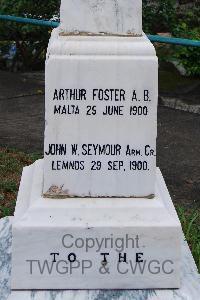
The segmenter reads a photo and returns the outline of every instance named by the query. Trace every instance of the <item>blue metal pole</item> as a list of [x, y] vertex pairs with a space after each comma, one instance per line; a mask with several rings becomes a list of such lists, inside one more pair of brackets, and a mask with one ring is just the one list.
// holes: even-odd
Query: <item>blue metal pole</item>
[[177, 38], [165, 37], [157, 35], [147, 35], [151, 42], [166, 43], [170, 44], [179, 45], [195, 47], [200, 47], [200, 41], [196, 40], [185, 39], [181, 38]]
[[41, 20], [37, 19], [25, 18], [13, 16], [7, 15], [0, 15], [0, 20], [10, 21], [19, 23], [23, 23], [28, 24], [40, 26], [52, 27], [54, 28], [59, 26], [59, 22], [51, 21]]
[[[169, 44], [187, 46], [196, 47], [200, 47], [200, 41], [198, 40], [194, 40], [178, 38], [166, 37], [161, 36], [157, 35], [147, 35], [147, 36], [151, 42], [165, 43]], [[39, 26], [43, 26], [55, 28], [59, 26], [59, 22], [54, 21], [50, 21], [35, 19], [25, 18], [7, 15], [0, 15], [0, 20], [10, 21], [15, 22], [29, 24]]]

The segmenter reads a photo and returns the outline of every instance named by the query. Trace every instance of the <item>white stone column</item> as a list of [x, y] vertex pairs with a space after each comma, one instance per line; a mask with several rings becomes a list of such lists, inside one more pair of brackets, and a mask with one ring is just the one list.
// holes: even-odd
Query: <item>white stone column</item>
[[131, 36], [142, 36], [142, 0], [73, 0], [62, 0], [61, 5], [61, 28], [64, 33], [73, 34], [91, 34], [98, 35], [96, 34]]
[[157, 89], [157, 77], [158, 67], [157, 58], [153, 46], [142, 32], [141, 20], [142, 16], [141, 0], [91, 1], [77, 0], [79, 1], [62, 1], [61, 10], [61, 26], [54, 31], [49, 46], [46, 67], [46, 121], [45, 144], [44, 194], [48, 197], [152, 197], [155, 193], [156, 147], [156, 138]]

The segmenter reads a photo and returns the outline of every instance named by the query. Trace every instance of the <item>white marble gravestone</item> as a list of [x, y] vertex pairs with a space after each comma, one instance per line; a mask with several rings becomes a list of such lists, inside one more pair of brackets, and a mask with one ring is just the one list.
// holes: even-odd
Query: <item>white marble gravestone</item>
[[[142, 0], [90, 1], [77, 0], [79, 1], [62, 1], [61, 10], [61, 27], [53, 32], [49, 47], [46, 68], [46, 125], [45, 138], [44, 195], [48, 197], [64, 196], [89, 197], [151, 197], [155, 194], [156, 145], [157, 125], [156, 121], [158, 90], [157, 82], [158, 64], [154, 48], [147, 38], [142, 34]], [[94, 35], [89, 37], [90, 33]]]
[[108, 1], [63, 0], [61, 6], [61, 26], [54, 30], [49, 44], [46, 63], [46, 124], [44, 150], [44, 159], [27, 168], [23, 172], [13, 224], [12, 289], [21, 290], [34, 289], [38, 290], [51, 289], [126, 289], [180, 288], [181, 234], [181, 227], [160, 171], [156, 167], [157, 108], [158, 85], [158, 63], [154, 47], [142, 32], [141, 19], [141, 1], [128, 0]]

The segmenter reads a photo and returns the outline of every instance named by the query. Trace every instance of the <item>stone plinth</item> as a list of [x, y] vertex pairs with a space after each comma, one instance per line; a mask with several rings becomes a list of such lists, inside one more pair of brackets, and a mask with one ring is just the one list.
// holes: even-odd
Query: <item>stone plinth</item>
[[[43, 161], [41, 160], [24, 170], [13, 224], [12, 289], [37, 289], [41, 290], [52, 289], [115, 289], [180, 288], [180, 271], [181, 251], [180, 247], [181, 227], [161, 174], [157, 169], [156, 184], [156, 195], [154, 199], [109, 198], [105, 199], [99, 198], [82, 199], [80, 198], [64, 200], [45, 199], [41, 197], [42, 189]], [[69, 254], [73, 256], [73, 252], [78, 260], [73, 265], [70, 272]], [[107, 257], [108, 265], [101, 264], [103, 260], [102, 253], [109, 253]], [[123, 257], [126, 252], [127, 261], [119, 262], [119, 257]], [[51, 253], [57, 253], [55, 263]], [[104, 268], [109, 268], [109, 273], [104, 273]], [[29, 194], [29, 203], [26, 201]]]
[[64, 33], [69, 34], [90, 34], [97, 35], [101, 34], [112, 35], [119, 35], [140, 36], [142, 33], [142, 0], [116, 0], [110, 1], [104, 0], [98, 1], [100, 0], [75, 0], [62, 0], [61, 7], [61, 29]]
[[53, 300], [51, 299], [59, 300], [73, 300], [77, 299], [86, 300], [102, 300], [102, 298], [108, 300], [112, 299], [121, 300], [128, 300], [132, 299], [139, 300], [178, 300], [182, 299], [191, 300], [195, 300], [199, 299], [200, 289], [200, 276], [198, 272], [192, 256], [184, 237], [182, 237], [181, 250], [182, 248], [181, 271], [181, 288], [177, 290], [170, 289], [164, 290], [119, 290], [101, 291], [97, 290], [95, 291], [81, 290], [71, 291], [73, 290], [65, 291], [12, 291], [11, 293], [11, 264], [12, 252], [11, 248], [12, 242], [12, 224], [13, 218], [8, 218], [0, 219], [0, 254], [1, 258], [0, 279], [0, 300]]

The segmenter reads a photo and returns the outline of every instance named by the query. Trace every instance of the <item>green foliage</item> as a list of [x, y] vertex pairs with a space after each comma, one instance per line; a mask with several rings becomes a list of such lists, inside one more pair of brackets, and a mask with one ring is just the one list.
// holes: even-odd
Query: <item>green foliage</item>
[[0, 148], [0, 218], [13, 214], [16, 202], [17, 194], [20, 181], [23, 167], [31, 164], [37, 159], [41, 158], [41, 154], [37, 153], [30, 154], [26, 154], [18, 151], [14, 149]]
[[198, 269], [200, 273], [200, 211], [198, 210], [193, 210], [189, 212], [187, 212], [184, 208], [179, 206], [178, 208], [177, 206], [177, 212], [182, 225], [182, 228], [186, 239], [191, 250]]
[[175, 5], [176, 1], [174, 0], [164, 0], [166, 1], [161, 0], [155, 1], [143, 0], [143, 27], [145, 32], [148, 33], [154, 34], [158, 32], [167, 32], [171, 31], [173, 27], [176, 22], [176, 12]]
[[[183, 65], [186, 71], [187, 75], [192, 76], [200, 76], [200, 48], [194, 47], [184, 47], [177, 46], [174, 50], [173, 58], [175, 58], [182, 65]], [[175, 27], [173, 31], [173, 35], [177, 37], [187, 38], [196, 40], [200, 40], [200, 27], [192, 28], [192, 30], [186, 22], [187, 20], [186, 18], [186, 21], [182, 21]]]
[[11, 180], [5, 180], [4, 182], [3, 180], [0, 184], [0, 190], [4, 190], [6, 192], [17, 192], [18, 186], [17, 188], [16, 182], [15, 182]]
[[2, 217], [6, 217], [11, 215], [11, 209], [7, 207], [0, 206], [0, 210], [2, 213]]
[[[24, 24], [20, 24], [11, 22], [0, 22], [0, 38], [1, 42], [0, 47], [8, 41], [12, 44], [14, 40], [16, 44], [17, 49], [17, 53], [14, 62], [17, 62], [18, 66], [19, 66], [25, 70], [28, 69], [30, 70], [39, 68], [44, 62], [45, 55], [51, 29], [43, 27]], [[40, 0], [36, 1], [24, 0], [0, 0], [1, 14], [6, 14], [18, 16], [22, 17], [26, 17], [40, 19], [45, 19], [49, 20], [58, 15], [59, 8], [60, 4], [60, 0]], [[6, 52], [1, 49], [3, 57]]]
[[[151, 33], [155, 34], [161, 32], [169, 32], [175, 37], [192, 39], [196, 40], [200, 40], [200, 5], [193, 6], [192, 10], [182, 10], [176, 5], [174, 0], [165, 0], [167, 1], [160, 0], [152, 2], [148, 0], [143, 0], [143, 25], [145, 33]], [[177, 46], [170, 47], [164, 44], [161, 47], [159, 44], [158, 52], [160, 60], [167, 61], [172, 59], [178, 61], [178, 63], [184, 67], [188, 76], [200, 76], [200, 49], [195, 47], [191, 47]]]
[[192, 8], [186, 10], [179, 13], [179, 20], [180, 22], [184, 21], [188, 26], [190, 28], [195, 28], [199, 27], [200, 21], [200, 6], [196, 1], [196, 5], [195, 3]]
[[52, 17], [55, 12], [56, 14], [58, 7], [59, 1], [51, 0], [46, 1], [44, 0], [31, 1], [29, 0], [1, 0], [0, 3], [1, 8], [1, 12], [5, 13], [9, 13], [12, 9], [13, 14], [17, 15], [18, 14], [23, 17], [31, 17], [40, 19], [44, 18], [48, 19]]

